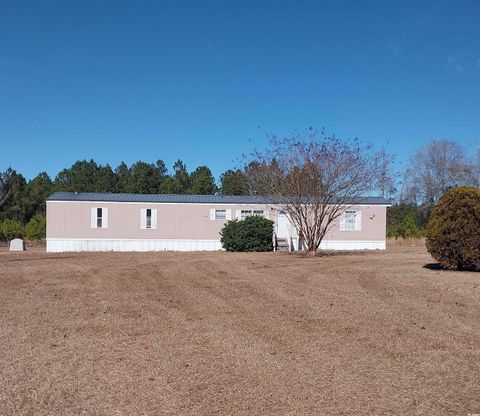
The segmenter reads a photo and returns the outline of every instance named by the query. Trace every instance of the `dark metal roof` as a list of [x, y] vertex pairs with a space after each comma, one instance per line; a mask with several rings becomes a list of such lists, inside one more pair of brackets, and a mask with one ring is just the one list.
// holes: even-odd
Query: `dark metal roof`
[[[189, 195], [167, 194], [138, 194], [116, 193], [87, 193], [65, 192], [57, 192], [46, 199], [49, 201], [81, 201], [104, 202], [127, 202], [150, 203], [194, 203], [217, 204], [275, 204], [275, 199], [265, 196], [236, 196], [214, 195]], [[391, 204], [382, 197], [366, 196], [362, 196], [349, 201], [348, 204], [355, 205], [389, 205]]]

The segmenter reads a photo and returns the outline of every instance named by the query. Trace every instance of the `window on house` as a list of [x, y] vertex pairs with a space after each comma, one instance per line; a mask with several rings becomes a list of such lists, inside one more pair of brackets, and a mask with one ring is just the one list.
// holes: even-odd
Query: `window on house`
[[140, 229], [157, 229], [157, 209], [153, 208], [141, 208], [140, 211]]
[[226, 220], [226, 210], [215, 210], [215, 220]]
[[356, 211], [346, 211], [345, 214], [345, 230], [355, 230], [356, 228]]
[[97, 228], [102, 228], [103, 222], [102, 208], [97, 208], [97, 218], [96, 225], [97, 223]]
[[147, 229], [151, 229], [152, 227], [152, 210], [150, 209], [146, 209], [146, 227]]
[[264, 210], [241, 210], [240, 214], [240, 218], [242, 219], [246, 219], [245, 218], [253, 215], [254, 216], [260, 216], [264, 217], [265, 215], [265, 214]]
[[102, 228], [104, 229], [108, 228], [108, 208], [91, 207], [90, 211], [91, 227], [93, 229]]

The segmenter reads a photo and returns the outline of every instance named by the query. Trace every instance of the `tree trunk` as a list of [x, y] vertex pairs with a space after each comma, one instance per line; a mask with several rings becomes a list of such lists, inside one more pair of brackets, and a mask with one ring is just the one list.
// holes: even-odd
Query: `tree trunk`
[[317, 249], [316, 244], [312, 241], [308, 241], [307, 245], [306, 246], [306, 254], [308, 257], [312, 257], [316, 256], [316, 253]]

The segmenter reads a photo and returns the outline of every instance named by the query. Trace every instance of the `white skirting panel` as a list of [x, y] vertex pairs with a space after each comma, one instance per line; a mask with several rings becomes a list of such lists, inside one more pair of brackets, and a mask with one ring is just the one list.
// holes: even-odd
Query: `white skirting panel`
[[[98, 239], [76, 238], [47, 238], [47, 252], [106, 252], [110, 251], [123, 252], [173, 251], [215, 251], [222, 250], [222, 246], [220, 240], [191, 240], [169, 239]], [[384, 240], [374, 241], [361, 241], [323, 240], [319, 249], [328, 250], [386, 250], [386, 243]], [[298, 239], [292, 240], [293, 250], [298, 250]]]
[[77, 238], [47, 238], [47, 243], [46, 252], [106, 252], [110, 251], [123, 252], [169, 251], [211, 251], [222, 250], [222, 246], [219, 240], [191, 240], [169, 239], [99, 239]]
[[323, 240], [320, 245], [320, 249], [329, 250], [386, 250], [386, 240], [371, 241], [359, 241], [351, 240], [347, 241], [337, 240]]

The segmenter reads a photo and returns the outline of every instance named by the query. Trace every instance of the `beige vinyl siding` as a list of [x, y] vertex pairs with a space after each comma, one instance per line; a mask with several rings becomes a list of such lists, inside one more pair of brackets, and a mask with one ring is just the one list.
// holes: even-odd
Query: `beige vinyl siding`
[[[210, 220], [211, 209], [223, 209], [235, 218], [239, 218], [242, 210], [264, 210], [266, 217], [276, 221], [277, 217], [277, 211], [266, 205], [228, 205], [190, 204], [186, 203], [170, 204], [120, 203], [122, 202], [108, 203], [55, 201], [47, 201], [47, 238], [100, 238], [137, 239], [170, 239], [219, 240], [219, 233], [225, 222], [220, 220]], [[330, 240], [385, 240], [386, 214], [386, 207], [378, 205], [366, 206], [352, 207], [352, 209], [361, 213], [358, 228], [355, 232], [341, 230], [338, 223], [325, 237]], [[154, 221], [153, 212], [157, 217], [156, 226], [147, 232], [141, 228], [139, 214], [141, 209], [152, 208], [152, 226]], [[103, 207], [105, 222], [102, 226], [102, 230], [90, 227], [92, 223], [91, 216], [92, 208]]]

